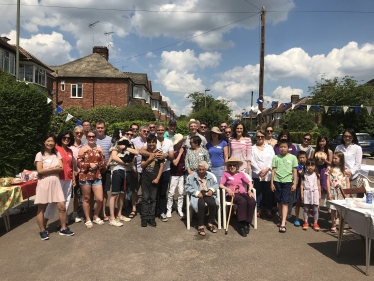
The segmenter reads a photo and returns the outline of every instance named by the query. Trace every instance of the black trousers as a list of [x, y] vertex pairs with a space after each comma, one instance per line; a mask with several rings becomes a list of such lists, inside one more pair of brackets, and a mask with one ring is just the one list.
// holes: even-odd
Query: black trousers
[[143, 177], [142, 180], [142, 197], [141, 214], [141, 218], [144, 219], [155, 219], [155, 213], [157, 194], [158, 184], [153, 184], [151, 180], [148, 179]]
[[203, 198], [199, 198], [198, 201], [198, 225], [200, 226], [204, 225], [205, 211], [205, 203], [207, 204], [209, 212], [208, 221], [209, 224], [213, 224], [215, 219], [216, 211], [216, 204], [215, 200], [212, 196], [208, 197], [209, 196], [204, 196]]

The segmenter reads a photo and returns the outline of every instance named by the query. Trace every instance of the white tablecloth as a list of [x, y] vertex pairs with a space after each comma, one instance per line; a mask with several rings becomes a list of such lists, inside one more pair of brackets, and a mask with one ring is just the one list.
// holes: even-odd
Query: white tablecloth
[[361, 169], [360, 167], [359, 173], [367, 177], [369, 177], [369, 172], [374, 172], [374, 166], [372, 165], [361, 164]]

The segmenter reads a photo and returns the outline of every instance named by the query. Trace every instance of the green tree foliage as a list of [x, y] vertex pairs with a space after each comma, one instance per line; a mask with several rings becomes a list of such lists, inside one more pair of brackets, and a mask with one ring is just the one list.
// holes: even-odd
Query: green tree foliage
[[0, 69], [0, 144], [0, 176], [14, 176], [15, 173], [25, 168], [30, 169], [35, 169], [33, 164], [36, 153], [41, 149], [42, 137], [48, 132], [53, 111], [52, 103], [47, 104], [47, 97], [45, 93], [38, 89], [38, 87], [30, 83], [27, 85], [21, 82], [16, 82], [14, 78]]
[[213, 95], [208, 94], [206, 95], [202, 93], [195, 92], [189, 94], [188, 97], [191, 101], [192, 105], [191, 107], [192, 111], [189, 117], [200, 121], [201, 122], [206, 122], [208, 125], [210, 127], [219, 125], [221, 121], [231, 121], [231, 115], [232, 111], [229, 106], [230, 101], [223, 99], [216, 99], [211, 96]]
[[134, 105], [132, 106], [126, 107], [121, 110], [119, 117], [121, 121], [130, 120], [135, 120], [152, 121], [156, 121], [155, 116], [151, 108], [147, 106], [138, 105]]
[[315, 120], [315, 116], [314, 112], [309, 111], [307, 114], [306, 110], [300, 110], [296, 109], [288, 112], [285, 114], [282, 126], [289, 131], [296, 132], [311, 131], [317, 127], [317, 125], [314, 120]]
[[[358, 106], [362, 105], [367, 106], [374, 106], [374, 92], [373, 87], [367, 84], [360, 84], [351, 77], [347, 76], [341, 79], [335, 78], [330, 80], [326, 79], [323, 84], [317, 82], [316, 86], [309, 87], [312, 97], [309, 104], [318, 105], [331, 106], [327, 114], [321, 106], [319, 113], [322, 114], [322, 126], [326, 128], [330, 133], [330, 138], [340, 134], [346, 128], [353, 128], [357, 132], [367, 132], [373, 135], [374, 131], [374, 116], [368, 114], [366, 108], [359, 108], [359, 114], [356, 114], [353, 108], [349, 108], [345, 114], [344, 113], [342, 106]], [[332, 108], [335, 105], [340, 106], [335, 114]]]
[[[86, 120], [86, 111], [84, 110], [80, 107], [74, 106], [65, 108], [62, 106], [64, 110], [58, 114], [53, 114], [50, 130], [50, 131], [55, 133], [56, 134], [57, 134], [63, 130], [73, 130], [76, 125], [77, 120], [81, 120], [82, 121]], [[74, 118], [73, 118], [67, 122], [65, 122], [68, 113], [74, 116]]]

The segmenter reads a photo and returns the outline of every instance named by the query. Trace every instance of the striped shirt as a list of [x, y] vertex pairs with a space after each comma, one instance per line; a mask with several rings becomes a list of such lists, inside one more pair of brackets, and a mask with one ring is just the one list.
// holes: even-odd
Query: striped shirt
[[97, 138], [96, 140], [96, 144], [101, 147], [104, 153], [105, 157], [105, 162], [107, 163], [109, 159], [110, 155], [110, 151], [109, 151], [112, 145], [112, 137], [106, 135], [105, 137], [101, 139]]

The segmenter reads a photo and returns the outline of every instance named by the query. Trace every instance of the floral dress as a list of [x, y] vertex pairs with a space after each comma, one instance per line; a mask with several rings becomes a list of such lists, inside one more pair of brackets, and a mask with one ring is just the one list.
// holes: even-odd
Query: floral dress
[[[332, 197], [332, 200], [340, 200], [344, 199], [339, 188], [340, 185], [342, 189], [345, 189], [347, 186], [346, 182], [347, 178], [341, 171], [340, 168], [336, 167], [328, 167], [326, 171], [326, 176], [330, 175], [330, 189]], [[330, 204], [330, 209], [335, 210], [336, 210], [334, 206]], [[345, 173], [348, 171], [346, 168]]]
[[[104, 154], [95, 147], [94, 148], [86, 150], [82, 155], [78, 155], [77, 161], [77, 165], [80, 170], [79, 175], [79, 181], [93, 180], [102, 178], [101, 174], [101, 170], [103, 170], [104, 169], [106, 165], [105, 158]], [[94, 170], [90, 170], [90, 163], [97, 163], [99, 167], [98, 168]]]

